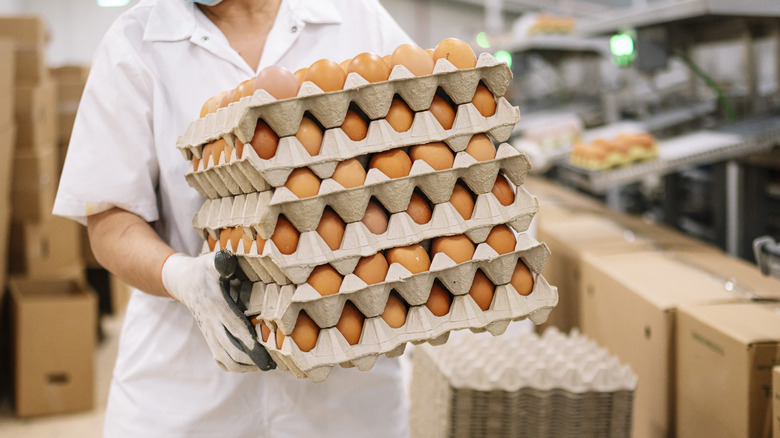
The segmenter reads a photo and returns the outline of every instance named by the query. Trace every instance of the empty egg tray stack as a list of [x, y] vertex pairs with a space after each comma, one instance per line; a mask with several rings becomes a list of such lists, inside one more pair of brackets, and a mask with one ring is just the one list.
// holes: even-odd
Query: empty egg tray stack
[[412, 438], [467, 437], [533, 437], [537, 438], [586, 437], [630, 437], [634, 393], [638, 379], [628, 365], [620, 365], [619, 360], [574, 329], [568, 336], [551, 326], [540, 336], [535, 333], [490, 337], [470, 335], [454, 337], [445, 345], [434, 347], [428, 345], [415, 348], [413, 355], [411, 418]]
[[[303, 309], [320, 328], [316, 346], [309, 352], [301, 352], [293, 342], [285, 342], [279, 350], [273, 336], [262, 342], [281, 369], [314, 381], [324, 380], [335, 365], [369, 370], [381, 353], [393, 358], [403, 353], [406, 343], [444, 343], [451, 330], [466, 329], [502, 334], [510, 321], [528, 318], [541, 324], [558, 301], [557, 291], [540, 274], [549, 253], [547, 247], [525, 234], [518, 234], [515, 250], [501, 256], [484, 242], [493, 226], [505, 223], [518, 233], [526, 231], [539, 204], [522, 186], [530, 161], [505, 142], [519, 119], [519, 110], [502, 97], [512, 76], [508, 67], [488, 54], [481, 54], [475, 68], [459, 70], [446, 60], [439, 60], [431, 75], [415, 77], [403, 66], [395, 66], [388, 81], [370, 84], [357, 74], [349, 73], [343, 90], [325, 93], [310, 81], [302, 84], [297, 97], [277, 101], [263, 90], [191, 123], [177, 144], [186, 159], [201, 158], [203, 146], [221, 138], [233, 147], [237, 140], [249, 145], [258, 119], [263, 119], [280, 137], [276, 156], [264, 161], [248, 146], [239, 159], [234, 148], [229, 161], [222, 155], [217, 164], [211, 160], [186, 174], [187, 181], [207, 199], [192, 221], [203, 237], [218, 238], [220, 230], [236, 226], [266, 241], [259, 254], [255, 240], [248, 249], [242, 241], [235, 252], [243, 270], [254, 284], [251, 295], [243, 298], [249, 316], [258, 315], [273, 329], [290, 336], [299, 312]], [[430, 241], [437, 236], [465, 234], [478, 246], [472, 260], [457, 264], [444, 254], [433, 256], [430, 271], [412, 274], [399, 264], [391, 264], [385, 281], [369, 286], [352, 273], [360, 258], [386, 249]], [[337, 163], [355, 157], [365, 162], [369, 154], [442, 140], [455, 154], [454, 168], [436, 171], [421, 160], [415, 161], [408, 177], [390, 179], [377, 169], [369, 169], [363, 186], [346, 189], [331, 178]], [[323, 297], [305, 282], [314, 267], [328, 263], [345, 276], [338, 293]], [[322, 180], [318, 195], [300, 200], [283, 185], [292, 170], [306, 166]], [[366, 316], [359, 344], [349, 345], [335, 326], [348, 299]], [[302, 116], [308, 112], [325, 128], [320, 154], [311, 157], [295, 137]], [[347, 224], [340, 249], [331, 250], [315, 230], [326, 207], [330, 207]], [[271, 239], [279, 215], [285, 215], [300, 233], [297, 251], [287, 256], [279, 251]], [[494, 302], [483, 312], [467, 294], [477, 269], [481, 269], [496, 286]], [[394, 96], [399, 95], [415, 113], [411, 128], [402, 134], [395, 131], [384, 118]], [[458, 107], [452, 129], [443, 129], [428, 109], [437, 90], [442, 89]], [[367, 137], [357, 142], [348, 138], [340, 127], [351, 104], [357, 105], [369, 120]], [[455, 296], [448, 315], [435, 317], [424, 304], [436, 278]], [[375, 236], [360, 222], [372, 196], [390, 213], [387, 231]], [[405, 300], [409, 307], [405, 325], [391, 329], [380, 316], [393, 289]], [[464, 151], [472, 135], [484, 132], [499, 144], [495, 159], [479, 162]], [[462, 180], [476, 196], [473, 216], [465, 221], [448, 201], [457, 181]], [[420, 190], [433, 205], [432, 219], [426, 224], [418, 225], [405, 212], [414, 189]], [[532, 272], [535, 287], [528, 296], [520, 296], [509, 283], [517, 260], [522, 260]], [[480, 81], [496, 96], [496, 113], [490, 117], [482, 116], [470, 101]], [[515, 201], [504, 207], [490, 191], [498, 175], [504, 175], [515, 189]]]

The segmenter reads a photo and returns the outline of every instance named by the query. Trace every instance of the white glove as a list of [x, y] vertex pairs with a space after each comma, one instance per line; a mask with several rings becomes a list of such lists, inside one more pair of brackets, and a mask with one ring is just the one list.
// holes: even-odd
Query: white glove
[[162, 266], [162, 282], [171, 297], [185, 305], [192, 313], [217, 363], [223, 370], [240, 372], [255, 371], [259, 368], [265, 370], [271, 369], [275, 365], [262, 345], [258, 343], [254, 328], [232, 299], [228, 288], [220, 284], [220, 274], [215, 266], [215, 251], [196, 257], [192, 257], [178, 253], [168, 257]]

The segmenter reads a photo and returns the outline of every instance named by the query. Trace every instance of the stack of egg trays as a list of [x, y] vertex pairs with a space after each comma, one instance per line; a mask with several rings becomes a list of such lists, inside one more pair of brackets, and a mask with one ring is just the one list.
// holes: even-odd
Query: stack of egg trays
[[[223, 155], [218, 164], [211, 161], [187, 172], [187, 181], [208, 199], [192, 221], [203, 237], [217, 237], [220, 229], [239, 226], [266, 240], [270, 238], [279, 214], [284, 214], [302, 234], [297, 252], [283, 256], [269, 240], [260, 255], [254, 242], [248, 249], [240, 242], [237, 252], [241, 266], [255, 284], [246, 314], [257, 315], [288, 336], [291, 332], [299, 309], [304, 308], [322, 328], [316, 348], [304, 354], [292, 342], [277, 350], [273, 336], [264, 344], [281, 368], [316, 381], [324, 380], [334, 365], [371, 369], [378, 355], [400, 356], [407, 342], [445, 343], [449, 330], [463, 328], [500, 334], [510, 321], [528, 318], [541, 324], [557, 302], [557, 291], [539, 275], [548, 254], [547, 247], [521, 234], [515, 251], [500, 258], [484, 241], [492, 226], [506, 223], [519, 232], [526, 230], [539, 205], [521, 186], [529, 167], [528, 157], [501, 143], [494, 160], [479, 163], [463, 151], [474, 133], [486, 133], [496, 142], [506, 141], [520, 115], [502, 96], [512, 76], [506, 65], [483, 53], [474, 69], [459, 70], [445, 60], [438, 60], [432, 75], [414, 78], [402, 65], [394, 68], [388, 81], [370, 85], [355, 73], [348, 76], [344, 91], [324, 93], [311, 83], [303, 83], [297, 98], [276, 101], [263, 90], [193, 122], [177, 143], [185, 158], [202, 157], [202, 146], [221, 138], [231, 145], [250, 142], [258, 118], [262, 118], [280, 137], [277, 157], [262, 161], [249, 146], [239, 160], [234, 149], [230, 161]], [[429, 273], [414, 276], [399, 265], [392, 266], [384, 283], [369, 288], [351, 273], [360, 257], [391, 247], [408, 245], [438, 236], [464, 233], [479, 245], [472, 261], [456, 266], [445, 254], [435, 256]], [[365, 160], [370, 153], [442, 140], [457, 154], [453, 169], [436, 172], [423, 162], [415, 162], [409, 176], [391, 180], [375, 169], [368, 172], [364, 186], [347, 190], [330, 178], [338, 162], [354, 157]], [[418, 286], [417, 297], [404, 297], [412, 307], [406, 325], [399, 329], [390, 329], [377, 314], [395, 285], [412, 284]], [[363, 298], [358, 308], [367, 316], [360, 346], [349, 346], [333, 328], [348, 294], [351, 301], [374, 294], [374, 300]], [[458, 270], [459, 284], [447, 280], [452, 293], [459, 292], [449, 316], [435, 318], [423, 305], [435, 277], [442, 280]], [[336, 299], [320, 296], [304, 283], [313, 267], [328, 262], [346, 277]], [[325, 205], [330, 205], [348, 225], [340, 250], [330, 251], [315, 230]], [[305, 165], [323, 179], [318, 196], [300, 200], [282, 185], [291, 171]], [[320, 154], [311, 158], [294, 136], [304, 112], [310, 112], [326, 129]], [[482, 269], [497, 286], [494, 305], [483, 313], [466, 294], [477, 268]], [[396, 93], [416, 112], [411, 130], [398, 134], [382, 119]], [[339, 127], [352, 101], [371, 119], [367, 138], [358, 142], [350, 141]], [[360, 221], [370, 198], [375, 196], [391, 214], [387, 232], [379, 236], [371, 234]], [[439, 87], [459, 106], [452, 129], [444, 130], [427, 109]], [[447, 201], [457, 180], [463, 180], [477, 196], [473, 217], [465, 221]], [[404, 211], [415, 188], [419, 188], [434, 205], [433, 219], [420, 227]], [[534, 290], [528, 297], [519, 296], [508, 282], [517, 259], [525, 260], [536, 280]], [[497, 97], [496, 114], [484, 118], [469, 101], [480, 81]], [[489, 191], [499, 173], [507, 177], [516, 192], [514, 204], [503, 207]], [[415, 288], [400, 286], [407, 292]]]
[[[535, 333], [526, 334], [543, 343], [551, 343], [553, 351], [541, 358], [523, 349], [524, 360], [518, 361], [516, 357], [505, 357], [496, 351], [496, 346], [508, 350], [517, 346], [493, 341], [491, 347], [484, 348], [485, 338], [474, 337], [446, 352], [427, 346], [415, 349], [413, 357], [412, 406], [411, 412], [412, 438], [475, 437], [630, 437], [636, 377], [627, 365], [622, 366], [604, 350], [597, 347], [586, 355], [570, 354], [571, 350], [583, 350], [571, 342], [548, 342], [562, 335], [552, 327], [540, 341]], [[578, 344], [585, 338], [575, 331], [566, 340]], [[561, 358], [571, 362], [562, 367]], [[517, 378], [524, 370], [526, 378]], [[467, 364], [471, 358], [480, 358]], [[546, 336], [552, 330], [554, 336]]]

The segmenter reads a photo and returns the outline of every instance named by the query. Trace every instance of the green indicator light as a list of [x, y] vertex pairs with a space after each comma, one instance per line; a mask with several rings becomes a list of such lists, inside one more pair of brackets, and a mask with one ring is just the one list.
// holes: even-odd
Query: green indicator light
[[476, 43], [482, 48], [486, 49], [490, 47], [490, 45], [488, 41], [487, 36], [485, 32], [481, 32], [477, 34], [476, 39]]
[[500, 62], [505, 62], [511, 69], [512, 63], [512, 56], [509, 52], [504, 50], [500, 50], [500, 51], [495, 52], [493, 56]]
[[618, 57], [625, 56], [630, 56], [634, 51], [634, 43], [632, 38], [627, 34], [618, 34], [610, 37], [610, 49], [613, 55]]

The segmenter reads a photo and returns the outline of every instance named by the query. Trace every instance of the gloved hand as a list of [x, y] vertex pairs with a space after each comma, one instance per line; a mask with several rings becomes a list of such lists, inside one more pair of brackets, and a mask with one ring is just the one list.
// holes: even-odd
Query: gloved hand
[[[264, 348], [257, 340], [255, 329], [230, 296], [229, 279], [237, 269], [237, 262], [232, 254], [227, 256], [234, 258], [229, 263], [225, 263], [225, 257], [228, 253], [211, 252], [196, 257], [192, 257], [178, 253], [168, 257], [162, 266], [162, 278], [163, 284], [171, 297], [185, 305], [192, 313], [216, 361], [223, 370], [241, 372], [253, 371], [258, 369], [267, 370], [275, 368], [275, 364]], [[223, 279], [214, 263], [218, 256]]]

